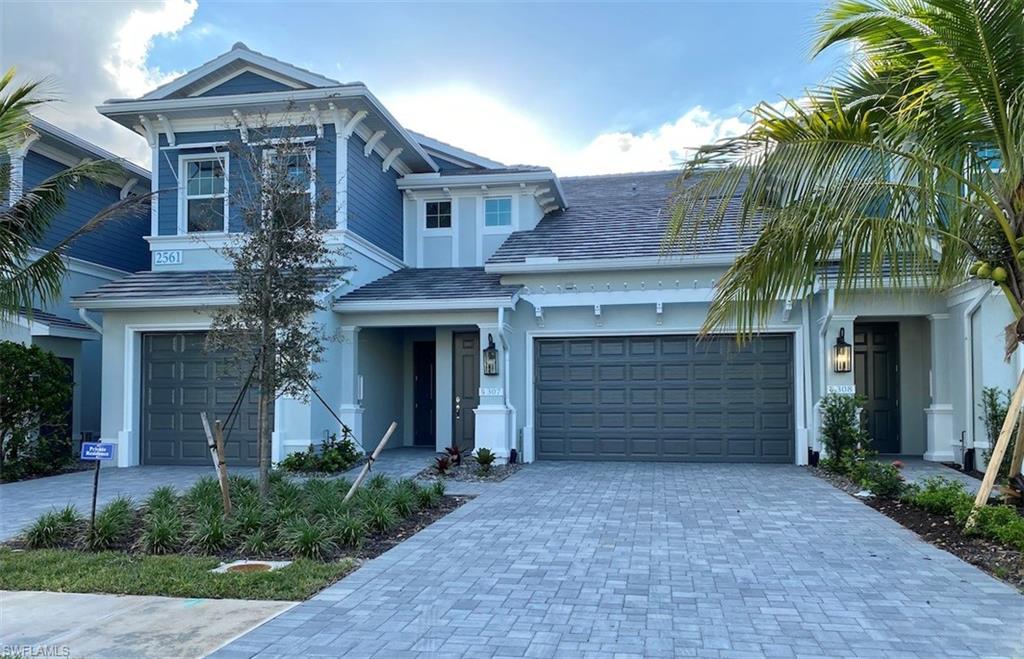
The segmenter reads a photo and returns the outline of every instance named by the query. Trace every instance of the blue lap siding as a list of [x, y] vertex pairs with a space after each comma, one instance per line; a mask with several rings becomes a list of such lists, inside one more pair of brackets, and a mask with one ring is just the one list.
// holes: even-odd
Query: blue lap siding
[[283, 91], [293, 89], [287, 85], [270, 79], [250, 71], [246, 71], [217, 86], [198, 95], [202, 97]]
[[390, 167], [387, 172], [382, 172], [382, 157], [374, 152], [368, 157], [363, 155], [365, 143], [359, 135], [353, 135], [348, 141], [348, 229], [398, 258], [403, 257], [403, 210], [402, 195], [397, 186], [398, 174]]
[[[95, 231], [83, 235], [74, 241], [65, 253], [69, 256], [129, 272], [148, 270], [150, 262], [149, 247], [143, 237], [149, 234], [149, 210], [147, 205], [131, 215], [112, 219]], [[37, 246], [43, 249], [51, 249], [106, 207], [120, 200], [120, 188], [81, 181], [67, 195], [65, 208], [54, 220]], [[29, 151], [24, 162], [24, 185], [26, 191], [68, 167], [34, 151]], [[140, 181], [144, 187], [148, 187], [148, 181]]]
[[[179, 177], [179, 155], [228, 154], [229, 185], [229, 228], [233, 233], [245, 230], [240, 208], [255, 202], [250, 198], [256, 189], [244, 182], [251, 180], [250, 163], [258, 154], [241, 144], [239, 130], [218, 130], [181, 133], [176, 134], [176, 148], [165, 148], [160, 150], [159, 179], [161, 193], [158, 214], [159, 235], [176, 235], [178, 231], [178, 207], [181, 200]], [[324, 125], [324, 138], [316, 140], [317, 197], [324, 205], [322, 216], [333, 224], [335, 214], [336, 144], [333, 125]], [[250, 140], [254, 142], [262, 139], [286, 137], [309, 137], [315, 135], [315, 128], [311, 126], [269, 128], [261, 135], [255, 130], [250, 131]], [[227, 143], [222, 146], [191, 146], [211, 143]], [[167, 147], [166, 136], [161, 133], [161, 146]]]

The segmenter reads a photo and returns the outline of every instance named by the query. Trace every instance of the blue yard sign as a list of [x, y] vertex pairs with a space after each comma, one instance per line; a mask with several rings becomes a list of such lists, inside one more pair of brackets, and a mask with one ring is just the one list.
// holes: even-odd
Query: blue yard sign
[[114, 459], [114, 443], [92, 442], [82, 442], [81, 449], [80, 459], [87, 461], [104, 461]]

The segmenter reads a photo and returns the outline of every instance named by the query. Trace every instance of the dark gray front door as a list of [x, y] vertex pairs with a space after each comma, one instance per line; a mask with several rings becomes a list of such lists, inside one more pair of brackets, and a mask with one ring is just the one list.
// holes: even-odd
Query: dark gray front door
[[864, 407], [867, 431], [872, 439], [871, 448], [880, 453], [899, 453], [901, 445], [900, 435], [899, 386], [899, 344], [898, 323], [858, 324], [854, 325], [854, 371], [856, 391], [866, 399]]
[[[204, 410], [212, 423], [216, 418], [226, 422], [248, 372], [238, 373], [225, 355], [212, 355], [205, 352], [205, 333], [199, 332], [147, 334], [143, 336], [142, 377], [142, 463], [158, 465], [212, 465], [200, 414]], [[229, 432], [225, 431], [226, 442], [225, 449], [228, 465], [254, 466], [258, 459], [257, 432], [257, 390], [252, 386], [241, 404], [239, 412]]]
[[535, 443], [538, 459], [689, 461], [718, 462], [792, 462], [794, 458], [794, 376], [792, 339], [785, 335], [762, 335], [740, 346], [730, 339], [710, 338], [700, 341], [694, 336], [605, 337], [538, 339], [535, 345]]
[[480, 371], [480, 345], [478, 332], [454, 333], [453, 376], [453, 399], [454, 403], [453, 416], [453, 443], [463, 450], [473, 450], [475, 446], [475, 410], [479, 401]]

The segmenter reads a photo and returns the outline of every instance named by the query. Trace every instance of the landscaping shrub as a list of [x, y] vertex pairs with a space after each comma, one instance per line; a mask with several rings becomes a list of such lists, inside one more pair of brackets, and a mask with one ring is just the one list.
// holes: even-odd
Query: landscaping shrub
[[354, 515], [350, 514], [345, 514], [335, 520], [333, 530], [335, 536], [342, 545], [350, 547], [357, 547], [362, 541], [366, 531], [366, 527], [363, 521]]
[[39, 517], [25, 532], [25, 539], [28, 545], [33, 549], [54, 547], [68, 540], [75, 531], [81, 520], [80, 516], [75, 508], [70, 505], [61, 510], [48, 512]]
[[418, 502], [414, 491], [409, 489], [395, 486], [389, 494], [390, 503], [397, 515], [403, 518], [409, 517], [415, 511], [418, 506]]
[[67, 420], [74, 385], [68, 367], [58, 357], [36, 346], [28, 346], [8, 341], [0, 341], [0, 478], [3, 482], [60, 472], [73, 463], [72, 446]]
[[240, 549], [243, 554], [249, 557], [257, 557], [267, 554], [271, 548], [271, 541], [269, 533], [265, 530], [261, 528], [255, 528], [241, 535]]
[[1024, 551], [1024, 519], [1017, 512], [1015, 508], [1003, 505], [989, 505], [978, 509], [974, 527], [969, 532], [995, 540]]
[[103, 550], [122, 544], [126, 539], [131, 530], [135, 515], [131, 499], [127, 497], [117, 497], [97, 512], [93, 529], [87, 540], [88, 547], [93, 550]]
[[386, 474], [379, 473], [372, 476], [364, 482], [364, 486], [367, 490], [374, 491], [379, 491], [386, 490], [389, 486], [390, 480]]
[[192, 531], [189, 541], [192, 546], [202, 552], [214, 554], [220, 551], [228, 544], [229, 536], [228, 522], [224, 518], [222, 512], [214, 509], [205, 509], [197, 513], [197, 517], [194, 522]]
[[[983, 457], [987, 466], [990, 459], [992, 451], [997, 442], [1011, 399], [1011, 393], [1010, 389], [1002, 390], [996, 387], [983, 387], [980, 405], [982, 413], [978, 418], [984, 422], [989, 445], [984, 451]], [[1011, 450], [1005, 451], [997, 475], [997, 482], [1003, 482], [1009, 475], [1009, 470], [1013, 452], [1011, 442]], [[1015, 426], [1012, 437], [1016, 437], [1017, 427]]]
[[286, 471], [301, 473], [337, 473], [346, 471], [357, 463], [363, 453], [349, 435], [339, 439], [336, 434], [332, 434], [321, 443], [319, 450], [311, 446], [304, 451], [292, 453], [279, 463], [280, 468]]
[[395, 526], [398, 522], [398, 517], [393, 507], [389, 497], [377, 496], [365, 500], [362, 507], [362, 515], [364, 524], [371, 530], [376, 532], [385, 533]]
[[452, 458], [446, 454], [435, 457], [435, 469], [438, 474], [442, 476], [446, 475], [452, 466]]
[[456, 446], [450, 446], [445, 449], [445, 454], [449, 457], [451, 465], [454, 466], [460, 466], [462, 461], [462, 453], [460, 449]]
[[223, 512], [222, 496], [218, 480], [211, 476], [203, 476], [196, 481], [183, 496], [183, 503], [191, 513], [203, 514], [212, 511]]
[[140, 546], [144, 552], [152, 554], [165, 554], [174, 552], [181, 546], [184, 534], [184, 525], [180, 516], [174, 508], [158, 508], [150, 510], [144, 518], [142, 531], [140, 539]]
[[310, 510], [314, 516], [330, 519], [341, 515], [344, 508], [343, 500], [344, 496], [334, 484], [329, 481], [318, 479], [311, 479], [305, 483], [304, 489]]
[[291, 553], [303, 557], [322, 560], [337, 549], [333, 536], [329, 528], [321, 522], [312, 521], [304, 517], [300, 517], [290, 521], [281, 532], [281, 546]]
[[864, 397], [830, 393], [821, 400], [822, 418], [822, 440], [828, 457], [821, 462], [823, 468], [837, 473], [848, 474], [853, 460], [869, 445], [870, 439], [864, 429], [860, 411], [865, 402]]
[[432, 486], [428, 486], [426, 487], [419, 487], [416, 494], [418, 504], [420, 508], [433, 508], [439, 503], [440, 497]]
[[872, 460], [867, 460], [857, 464], [853, 476], [858, 483], [877, 497], [890, 499], [899, 497], [905, 490], [906, 484], [898, 468], [893, 465]]
[[177, 503], [177, 496], [173, 487], [169, 486], [160, 486], [153, 490], [144, 502], [144, 505], [148, 513], [152, 513], [160, 511], [166, 511], [175, 510]]
[[446, 487], [444, 481], [438, 480], [433, 483], [431, 487], [437, 499], [440, 500], [445, 495]]
[[485, 474], [489, 472], [497, 456], [490, 449], [483, 447], [476, 450], [475, 458], [478, 465], [479, 472]]
[[933, 514], [949, 516], [954, 516], [960, 511], [965, 520], [973, 506], [973, 498], [967, 492], [963, 483], [959, 481], [936, 476], [924, 480], [907, 495], [907, 501]]
[[235, 507], [230, 520], [232, 524], [232, 532], [241, 536], [247, 536], [263, 528], [268, 520], [263, 509], [259, 503], [246, 503], [246, 504]]

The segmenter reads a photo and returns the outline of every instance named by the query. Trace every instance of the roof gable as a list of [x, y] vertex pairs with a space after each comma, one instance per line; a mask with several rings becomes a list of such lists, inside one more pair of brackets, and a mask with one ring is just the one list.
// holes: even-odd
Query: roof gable
[[211, 86], [207, 85], [205, 89], [200, 89], [192, 93], [191, 96], [200, 97], [219, 96], [254, 93], [286, 91], [297, 87], [282, 81], [273, 79], [264, 72], [256, 70], [252, 67], [247, 67], [228, 77], [219, 80]]
[[[289, 89], [307, 89], [319, 87], [331, 87], [341, 85], [338, 81], [319, 75], [252, 50], [239, 41], [227, 52], [142, 96], [139, 100], [155, 100], [210, 95], [209, 92], [228, 85], [227, 89], [240, 86], [244, 88], [246, 82], [267, 88], [245, 91], [233, 91], [221, 93], [252, 93], [256, 91], [281, 91]], [[243, 76], [247, 76], [240, 81], [235, 80]]]

